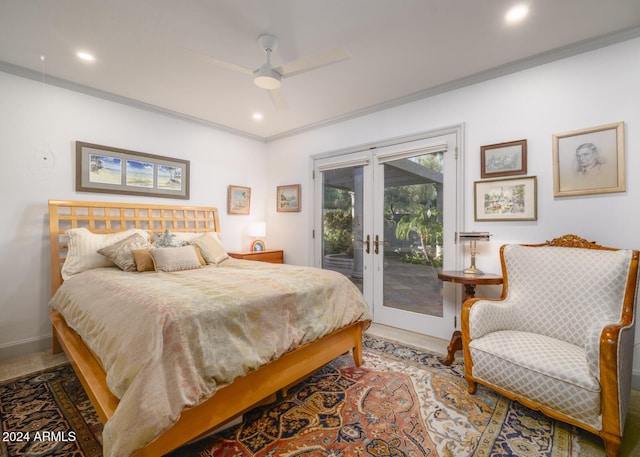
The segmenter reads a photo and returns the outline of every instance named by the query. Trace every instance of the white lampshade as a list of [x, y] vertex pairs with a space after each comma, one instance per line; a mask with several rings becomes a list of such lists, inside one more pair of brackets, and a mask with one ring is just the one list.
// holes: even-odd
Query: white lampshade
[[255, 222], [251, 223], [248, 229], [248, 235], [251, 237], [258, 238], [265, 237], [266, 235], [266, 223], [264, 222]]

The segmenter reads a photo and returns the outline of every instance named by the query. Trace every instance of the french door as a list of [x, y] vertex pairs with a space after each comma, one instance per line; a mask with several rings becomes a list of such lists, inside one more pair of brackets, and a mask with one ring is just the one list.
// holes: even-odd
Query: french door
[[314, 159], [314, 233], [313, 256], [315, 266], [337, 271], [349, 277], [362, 291], [373, 314], [374, 322], [448, 339], [456, 325], [455, 318], [457, 311], [455, 289], [444, 286], [437, 276], [439, 270], [458, 268], [455, 234], [460, 214], [457, 150], [459, 134], [458, 130], [425, 138]]

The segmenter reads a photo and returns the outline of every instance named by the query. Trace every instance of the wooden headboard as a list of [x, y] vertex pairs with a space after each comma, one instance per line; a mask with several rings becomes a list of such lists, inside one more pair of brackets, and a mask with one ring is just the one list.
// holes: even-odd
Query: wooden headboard
[[67, 253], [67, 241], [66, 230], [73, 228], [84, 227], [95, 233], [112, 233], [134, 228], [150, 231], [152, 240], [163, 233], [167, 229], [178, 232], [219, 232], [219, 222], [217, 207], [184, 206], [109, 202], [77, 201], [49, 200], [49, 223], [51, 279], [52, 295], [62, 283], [61, 268]]

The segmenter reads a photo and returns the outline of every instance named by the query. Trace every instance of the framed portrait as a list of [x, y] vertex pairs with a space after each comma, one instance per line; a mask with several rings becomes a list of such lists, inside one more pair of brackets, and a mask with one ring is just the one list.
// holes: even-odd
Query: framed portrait
[[481, 147], [481, 178], [500, 177], [505, 176], [527, 174], [527, 139], [482, 146]]
[[301, 187], [299, 184], [293, 185], [277, 186], [277, 193], [276, 208], [278, 212], [298, 212], [301, 210], [300, 201]]
[[532, 177], [510, 178], [506, 179], [478, 181], [474, 182], [475, 221], [537, 221], [537, 177]]
[[228, 199], [227, 212], [231, 215], [248, 215], [250, 212], [250, 206], [251, 188], [246, 187], [231, 185], [228, 188]]
[[77, 141], [76, 146], [76, 192], [92, 192], [124, 194], [185, 199], [189, 199], [189, 161]]
[[626, 191], [625, 172], [624, 122], [619, 122], [610, 124], [562, 133], [553, 135], [553, 163], [554, 193], [555, 197], [622, 192]]

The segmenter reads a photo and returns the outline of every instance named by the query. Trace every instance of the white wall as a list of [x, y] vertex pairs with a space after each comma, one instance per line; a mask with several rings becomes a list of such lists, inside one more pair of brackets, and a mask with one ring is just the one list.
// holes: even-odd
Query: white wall
[[[190, 160], [191, 168], [190, 204], [219, 206], [224, 245], [228, 250], [247, 249], [246, 227], [251, 220], [265, 220], [265, 143], [170, 117], [141, 110], [0, 72], [0, 155], [3, 165], [3, 178], [0, 182], [0, 197], [2, 201], [2, 221], [0, 233], [1, 264], [0, 287], [0, 359], [22, 352], [49, 346], [48, 302], [50, 289], [47, 199], [62, 199], [110, 201], [148, 201], [154, 203], [184, 204], [185, 200], [75, 192], [75, 140]], [[252, 187], [251, 215], [247, 216], [229, 216], [226, 212], [227, 188], [229, 184]], [[50, 156], [45, 161], [42, 152]]]
[[[461, 228], [465, 230], [490, 231], [493, 235], [492, 242], [479, 245], [478, 267], [486, 271], [499, 272], [498, 246], [511, 242], [542, 242], [567, 233], [574, 233], [604, 245], [636, 249], [640, 248], [640, 65], [640, 38], [618, 44], [355, 119], [268, 143], [267, 189], [283, 184], [302, 183], [304, 205], [301, 213], [276, 213], [272, 202], [268, 201], [269, 244], [284, 248], [287, 262], [306, 265], [310, 260], [309, 237], [311, 227], [309, 162], [312, 155], [461, 123], [465, 125], [465, 148], [463, 152], [465, 172], [465, 222]], [[623, 193], [557, 198], [553, 197], [552, 158], [552, 134], [610, 123], [625, 121], [627, 190]], [[528, 176], [538, 176], [538, 220], [534, 222], [473, 222], [473, 182], [480, 179], [480, 146], [521, 139], [528, 140]], [[635, 351], [634, 363], [636, 378], [640, 378], [640, 351]], [[496, 288], [479, 288], [479, 292], [496, 295]], [[636, 346], [639, 339], [640, 330], [636, 329]]]

